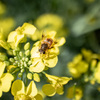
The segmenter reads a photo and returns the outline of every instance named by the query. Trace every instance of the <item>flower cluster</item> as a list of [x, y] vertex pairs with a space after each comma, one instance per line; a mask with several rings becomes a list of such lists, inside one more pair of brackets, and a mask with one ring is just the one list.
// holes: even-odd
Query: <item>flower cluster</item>
[[[46, 71], [50, 69], [48, 68], [52, 68], [55, 67], [58, 61], [59, 50], [59, 46], [61, 46], [65, 43], [65, 39], [64, 37], [58, 38], [56, 38], [56, 32], [54, 31], [45, 32], [41, 35], [41, 39], [35, 43], [33, 44], [29, 42], [28, 41], [29, 37], [31, 40], [37, 30], [36, 27], [31, 24], [27, 23], [25, 23], [21, 26], [23, 27], [18, 27], [16, 30], [9, 33], [7, 41], [6, 41], [3, 39], [0, 40], [0, 46], [6, 50], [6, 53], [2, 52], [0, 54], [0, 97], [2, 96], [2, 92], [8, 92], [10, 89], [11, 86], [11, 92], [14, 97], [14, 100], [41, 100], [44, 98], [39, 93], [35, 82], [40, 82], [43, 75], [49, 80], [50, 84], [47, 84], [43, 85], [42, 89], [44, 93], [48, 96], [52, 96], [57, 93], [61, 95], [62, 94], [64, 93], [63, 89], [63, 85], [67, 84], [72, 78], [64, 77], [60, 77], [47, 74]], [[12, 86], [11, 84], [12, 82]]]
[[81, 53], [74, 57], [73, 61], [68, 63], [68, 68], [71, 75], [75, 78], [81, 78], [79, 77], [83, 76], [85, 82], [89, 82], [88, 81], [92, 84], [95, 84], [95, 82], [100, 83], [100, 74], [99, 76], [100, 70], [100, 55], [98, 54], [92, 53], [92, 51], [84, 49], [82, 49], [82, 53]]

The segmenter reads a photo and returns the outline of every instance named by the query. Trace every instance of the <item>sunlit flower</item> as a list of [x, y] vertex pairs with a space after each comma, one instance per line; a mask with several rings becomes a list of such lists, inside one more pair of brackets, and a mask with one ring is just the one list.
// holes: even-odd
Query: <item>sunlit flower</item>
[[11, 92], [14, 97], [14, 100], [42, 100], [42, 96], [39, 94], [38, 94], [36, 86], [34, 82], [35, 81], [31, 81], [29, 85], [27, 86], [29, 87], [25, 87], [24, 83], [22, 82], [24, 81], [19, 80], [15, 80], [17, 81], [14, 81], [11, 88]]
[[5, 63], [1, 62], [0, 63], [0, 98], [2, 96], [2, 92], [8, 92], [9, 91], [11, 86], [11, 82], [12, 82], [14, 78], [13, 77], [10, 73], [3, 73], [5, 68]]
[[58, 59], [57, 56], [59, 53], [58, 45], [59, 46], [60, 46], [64, 44], [65, 43], [65, 39], [64, 37], [57, 39], [55, 39], [56, 32], [54, 31], [52, 31], [48, 33], [43, 35], [43, 36], [42, 40], [35, 43], [31, 51], [32, 65], [30, 67], [30, 71], [35, 72], [40, 72], [44, 70], [45, 66], [49, 67], [50, 68], [54, 67], [57, 63]]
[[73, 60], [73, 61], [68, 63], [68, 67], [69, 71], [74, 78], [78, 78], [79, 77], [88, 70], [88, 63], [83, 60], [82, 59], [82, 55], [80, 54], [76, 56], [75, 56]]
[[24, 23], [22, 27], [18, 27], [15, 31], [11, 32], [8, 37], [8, 41], [6, 42], [10, 43], [10, 44], [12, 48], [17, 47], [19, 43], [20, 43], [26, 42], [26, 36], [29, 37], [31, 37], [34, 33], [36, 30], [36, 28], [32, 25], [28, 23]]
[[[43, 31], [43, 30], [47, 32], [52, 31], [52, 30], [57, 31], [57, 36], [65, 36], [66, 35], [68, 31], [67, 31], [63, 28], [64, 24], [63, 20], [60, 16], [53, 14], [44, 14], [40, 16], [39, 16], [35, 22], [36, 27], [41, 31]], [[41, 33], [40, 32], [36, 32], [34, 37], [33, 35], [32, 38], [34, 40], [36, 40], [41, 38]]]
[[50, 83], [51, 84], [45, 84], [42, 88], [43, 92], [48, 96], [52, 96], [56, 94], [56, 93], [60, 95], [62, 95], [64, 93], [63, 89], [63, 85], [67, 84], [71, 79], [72, 81], [72, 78], [64, 77], [59, 77], [47, 74], [45, 74], [45, 75]]
[[72, 86], [73, 87], [68, 88], [67, 92], [67, 96], [66, 94], [67, 98], [69, 98], [75, 100], [81, 100], [82, 96], [83, 96], [83, 92], [81, 88], [80, 87], [76, 87]]

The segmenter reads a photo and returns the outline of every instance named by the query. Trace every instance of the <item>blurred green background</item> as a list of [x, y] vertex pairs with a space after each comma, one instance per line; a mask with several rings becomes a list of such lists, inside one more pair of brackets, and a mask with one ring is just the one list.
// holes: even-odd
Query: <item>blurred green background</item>
[[[19, 26], [20, 26], [25, 22], [29, 22], [35, 25], [35, 22], [37, 18], [43, 14], [55, 14], [61, 17], [63, 21], [64, 25], [65, 32], [64, 36], [66, 37], [66, 42], [64, 46], [60, 48], [60, 53], [58, 63], [55, 68], [49, 70], [52, 75], [63, 76], [69, 76], [68, 70], [66, 66], [68, 62], [72, 60], [72, 59], [76, 54], [80, 53], [81, 49], [84, 48], [92, 50], [95, 53], [100, 53], [100, 0], [0, 0], [0, 2], [4, 4], [5, 13], [2, 15], [0, 15], [0, 26], [2, 22], [2, 20], [9, 18], [11, 18], [15, 21], [13, 22], [12, 20], [12, 26], [10, 31], [15, 29]], [[85, 87], [84, 95], [82, 99], [83, 100], [100, 100], [100, 94], [95, 87], [89, 84]], [[45, 100], [56, 100], [54, 99], [61, 100], [71, 100], [67, 98], [66, 99], [67, 88], [71, 86], [76, 82], [74, 81], [70, 81], [65, 87], [65, 92], [62, 96], [56, 95], [53, 97], [46, 97]], [[8, 93], [4, 93], [0, 100], [13, 100], [13, 98], [10, 92]], [[10, 22], [4, 24], [8, 27], [10, 23]]]

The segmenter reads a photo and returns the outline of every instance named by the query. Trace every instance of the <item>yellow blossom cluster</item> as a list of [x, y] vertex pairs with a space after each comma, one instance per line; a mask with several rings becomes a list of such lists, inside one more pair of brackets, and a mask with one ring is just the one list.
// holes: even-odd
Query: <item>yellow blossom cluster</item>
[[82, 49], [81, 53], [74, 57], [73, 61], [68, 63], [68, 68], [71, 75], [75, 78], [80, 78], [83, 74], [84, 78], [85, 83], [86, 82], [90, 81], [91, 84], [95, 84], [95, 82], [100, 83], [100, 73], [99, 75], [100, 71], [100, 61], [99, 63], [100, 59], [100, 55], [92, 52], [92, 51], [84, 49]]
[[[63, 85], [67, 84], [72, 78], [65, 77], [61, 77], [50, 75], [46, 73], [46, 70], [50, 70], [48, 69], [51, 68], [55, 67], [58, 61], [59, 50], [59, 46], [62, 46], [65, 42], [65, 38], [63, 37], [56, 38], [56, 31], [53, 31], [45, 32], [41, 35], [41, 39], [33, 44], [32, 45], [29, 41], [28, 43], [28, 38], [31, 38], [36, 35], [34, 34], [37, 32], [37, 28], [33, 25], [28, 23], [24, 23], [21, 27], [19, 27], [14, 31], [10, 32], [8, 36], [7, 41], [4, 38], [0, 39], [0, 46], [6, 50], [6, 53], [2, 52], [0, 52], [0, 67], [0, 97], [2, 96], [2, 92], [8, 92], [10, 89], [11, 86], [11, 92], [14, 97], [14, 100], [42, 100], [43, 98], [41, 94], [40, 95], [37, 88], [35, 82], [40, 82], [41, 80], [41, 74], [42, 74], [49, 80], [50, 84], [47, 84], [43, 85], [42, 90], [47, 96], [52, 96], [56, 94], [56, 93], [60, 94], [60, 95], [64, 93], [63, 89]], [[12, 86], [11, 84], [12, 82]]]

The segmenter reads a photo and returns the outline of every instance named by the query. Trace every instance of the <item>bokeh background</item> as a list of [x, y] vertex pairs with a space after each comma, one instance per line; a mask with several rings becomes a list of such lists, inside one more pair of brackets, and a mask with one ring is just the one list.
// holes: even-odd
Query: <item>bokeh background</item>
[[[82, 48], [86, 48], [87, 49], [92, 50], [92, 52], [99, 54], [100, 52], [100, 0], [0, 0], [0, 32], [4, 31], [3, 32], [3, 33], [6, 39], [10, 31], [15, 30], [17, 27], [22, 25], [23, 23], [28, 22], [34, 24], [37, 28], [42, 29], [41, 26], [42, 22], [44, 22], [48, 20], [48, 18], [41, 19], [44, 21], [37, 22], [41, 15], [45, 17], [47, 13], [51, 19], [52, 23], [55, 24], [52, 28], [57, 29], [58, 34], [58, 36], [63, 36], [66, 38], [66, 42], [63, 47], [60, 48], [60, 53], [58, 62], [55, 68], [51, 69], [50, 69], [49, 73], [53, 75], [62, 76], [70, 76], [68, 71], [67, 64], [68, 62], [72, 61], [73, 57], [77, 54], [80, 53]], [[82, 100], [100, 100], [100, 93], [95, 87], [95, 85], [88, 84], [84, 87], [85, 89], [84, 94]], [[54, 99], [61, 100], [72, 100], [67, 98], [66, 99], [67, 88], [75, 84], [75, 79], [74, 81], [70, 81], [64, 88], [65, 92], [62, 96], [56, 95], [53, 97], [45, 97], [45, 100], [56, 100]], [[13, 98], [10, 92], [8, 93], [4, 93], [0, 100], [13, 100]], [[58, 17], [58, 20], [54, 19], [52, 19], [53, 17], [49, 15], [56, 15], [54, 16]], [[57, 28], [55, 27], [56, 23], [58, 26], [59, 22], [61, 26], [60, 26]], [[60, 22], [59, 20], [59, 17], [60, 18]]]

